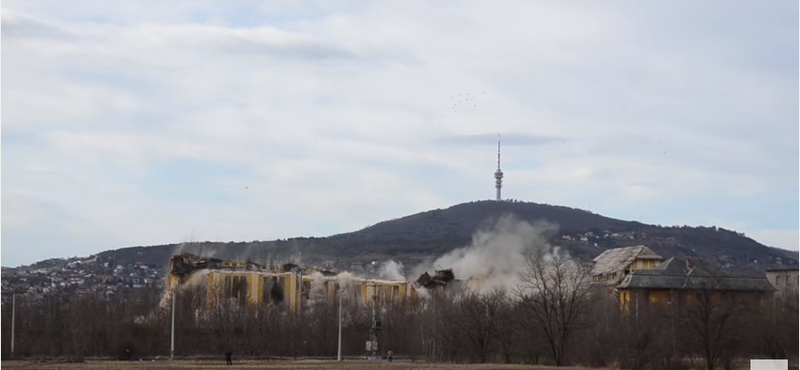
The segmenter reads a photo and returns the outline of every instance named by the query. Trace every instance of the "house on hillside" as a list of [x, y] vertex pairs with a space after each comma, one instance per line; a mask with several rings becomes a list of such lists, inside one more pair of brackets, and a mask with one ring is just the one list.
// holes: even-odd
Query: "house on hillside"
[[654, 268], [665, 259], [649, 248], [643, 245], [629, 247], [609, 249], [594, 258], [594, 264], [591, 271], [592, 281], [595, 285], [603, 285], [614, 286], [618, 284], [630, 273], [634, 271]]
[[665, 261], [652, 269], [631, 271], [617, 287], [621, 309], [629, 312], [644, 307], [663, 307], [667, 305], [687, 306], [697, 300], [699, 296], [708, 297], [712, 302], [724, 297], [732, 298], [737, 302], [747, 304], [755, 308], [762, 307], [770, 302], [775, 289], [765, 277], [732, 275], [702, 260], [683, 259], [674, 257]]

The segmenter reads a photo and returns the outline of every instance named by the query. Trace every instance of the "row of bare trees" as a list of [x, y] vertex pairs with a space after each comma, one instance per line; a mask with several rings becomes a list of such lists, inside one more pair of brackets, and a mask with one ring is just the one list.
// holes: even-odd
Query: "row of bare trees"
[[[621, 310], [614, 296], [591, 289], [585, 267], [567, 256], [554, 253], [531, 255], [519, 286], [485, 292], [444, 293], [402, 301], [382, 308], [383, 329], [379, 335], [380, 353], [391, 350], [397, 355], [425, 361], [462, 362], [547, 363], [557, 365], [616, 366], [628, 369], [734, 368], [737, 360], [756, 357], [797, 358], [798, 318], [796, 295], [757, 310], [738, 302], [734, 295], [711, 299], [712, 294], [699, 293], [692, 304], [639, 309], [635, 313]], [[90, 295], [17, 297], [16, 354], [23, 357], [117, 357], [125, 360], [169, 355], [171, 314], [170, 305], [160, 306], [160, 292], [151, 291], [117, 296], [111, 299]], [[235, 356], [260, 357], [335, 356], [337, 348], [338, 308], [325, 302], [310, 304], [295, 314], [282, 305], [244, 306], [224, 300], [210, 309], [200, 289], [184, 289], [176, 296], [176, 356], [219, 356], [230, 349]], [[371, 322], [371, 309], [360, 302], [343, 302], [343, 348], [345, 356], [363, 356]], [[2, 305], [2, 354], [9, 354], [11, 308]]]

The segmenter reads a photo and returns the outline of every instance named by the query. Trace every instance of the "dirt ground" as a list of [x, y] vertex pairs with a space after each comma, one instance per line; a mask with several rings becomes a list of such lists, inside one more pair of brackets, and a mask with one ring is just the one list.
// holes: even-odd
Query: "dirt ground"
[[[234, 362], [233, 366], [226, 366], [224, 361], [162, 361], [153, 362], [99, 361], [87, 361], [83, 363], [62, 363], [23, 361], [2, 361], [0, 365], [3, 369], [48, 370], [65, 369], [107, 369], [116, 370], [139, 369], [264, 369], [313, 370], [335, 369], [344, 370], [360, 370], [383, 369], [399, 370], [414, 369], [448, 370], [453, 369], [485, 370], [496, 369], [519, 370], [523, 369], [540, 370], [552, 370], [556, 368], [540, 366], [506, 365], [498, 364], [435, 364], [400, 362], [389, 363], [385, 361], [381, 362], [351, 361], [340, 363], [333, 361], [316, 361], [312, 360], [288, 362], [284, 361], [248, 361]], [[558, 368], [558, 370], [586, 370], [581, 368]]]

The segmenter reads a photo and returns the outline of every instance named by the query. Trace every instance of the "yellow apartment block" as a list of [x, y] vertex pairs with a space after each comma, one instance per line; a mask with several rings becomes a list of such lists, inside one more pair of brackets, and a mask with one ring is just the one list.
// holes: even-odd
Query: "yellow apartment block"
[[187, 268], [187, 260], [196, 256], [185, 257], [180, 261], [177, 256], [173, 259], [171, 272], [168, 278], [167, 292], [170, 296], [173, 289], [185, 286], [199, 286], [205, 288], [205, 298], [209, 308], [222, 299], [232, 300], [240, 305], [253, 304], [286, 304], [292, 311], [296, 311], [309, 302], [324, 299], [331, 304], [335, 303], [342, 288], [348, 296], [357, 298], [369, 305], [374, 295], [382, 305], [400, 301], [415, 296], [415, 290], [410, 282], [333, 276], [330, 272], [325, 276], [321, 271], [304, 270], [312, 274], [305, 274], [300, 271], [263, 271], [268, 270], [278, 270], [282, 266], [272, 265], [259, 265], [255, 267], [246, 263], [233, 261], [211, 261], [214, 263], [196, 263]]

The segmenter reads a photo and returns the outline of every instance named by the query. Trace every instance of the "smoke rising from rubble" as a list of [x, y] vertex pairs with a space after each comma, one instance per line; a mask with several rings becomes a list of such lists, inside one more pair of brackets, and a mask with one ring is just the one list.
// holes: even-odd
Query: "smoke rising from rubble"
[[[197, 270], [191, 275], [189, 277], [187, 281], [180, 285], [182, 289], [185, 289], [197, 285], [204, 286], [208, 273], [209, 275], [209, 270]], [[160, 302], [160, 307], [165, 307], [172, 295], [172, 292], [167, 288], [162, 295]]]
[[352, 273], [346, 271], [340, 273], [336, 276], [337, 284], [341, 287], [345, 287], [350, 286], [350, 285], [352, 281], [355, 277]]
[[466, 247], [454, 250], [440, 257], [420, 271], [430, 271], [452, 268], [457, 279], [466, 280], [471, 278], [481, 280], [477, 287], [479, 292], [487, 292], [497, 288], [513, 289], [520, 283], [520, 273], [526, 269], [526, 256], [532, 252], [548, 253], [553, 249], [547, 241], [547, 235], [557, 230], [557, 226], [553, 224], [544, 222], [537, 222], [532, 224], [509, 215], [502, 217], [488, 229], [480, 230], [474, 233], [471, 244]]
[[188, 242], [182, 242], [176, 246], [175, 251], [171, 254], [173, 255], [185, 253], [189, 253], [201, 256], [208, 257], [216, 257], [218, 249], [212, 246], [208, 246], [206, 243]]
[[206, 241], [200, 242], [196, 241], [180, 242], [174, 245], [171, 255], [178, 255], [186, 253], [204, 257], [235, 261], [250, 261], [265, 264], [277, 264], [292, 263], [303, 266], [304, 258], [301, 244], [295, 241], [291, 241], [288, 245], [280, 247], [276, 247], [273, 242], [252, 242], [248, 243], [238, 242], [234, 243], [214, 242]]
[[378, 272], [379, 278], [389, 280], [402, 281], [406, 280], [404, 273], [404, 267], [402, 263], [392, 260], [390, 260], [382, 265], [382, 266]]
[[318, 304], [326, 302], [327, 293], [324, 286], [325, 280], [324, 276], [320, 272], [315, 272], [311, 274], [311, 281], [309, 294], [308, 298], [311, 303]]
[[[476, 284], [468, 284], [480, 294], [499, 288], [513, 290], [520, 284], [520, 275], [527, 267], [526, 257], [531, 253], [550, 255], [556, 252], [548, 242], [549, 237], [557, 230], [557, 225], [545, 222], [530, 223], [509, 215], [500, 218], [488, 227], [475, 232], [469, 245], [455, 250], [416, 266], [409, 277], [405, 275], [405, 268], [402, 263], [392, 260], [383, 263], [378, 270], [368, 274], [360, 274], [344, 271], [335, 276], [339, 288], [350, 287], [353, 279], [376, 278], [391, 281], [415, 281], [424, 271], [433, 274], [435, 270], [452, 269], [456, 279], [464, 281], [472, 279]], [[327, 300], [327, 294], [324, 283], [329, 278], [318, 272], [312, 272], [311, 283], [308, 299], [312, 302], [323, 302]], [[184, 252], [206, 256], [213, 256], [216, 252], [215, 248], [206, 248], [195, 243], [182, 243], [176, 247], [176, 254]], [[185, 285], [193, 285], [204, 280], [207, 270], [200, 270], [193, 273]], [[292, 261], [300, 262], [303, 257], [298, 249], [288, 257]], [[348, 290], [343, 296], [348, 301], [356, 296], [357, 292]], [[427, 292], [423, 289], [416, 291], [421, 296], [427, 296]]]

